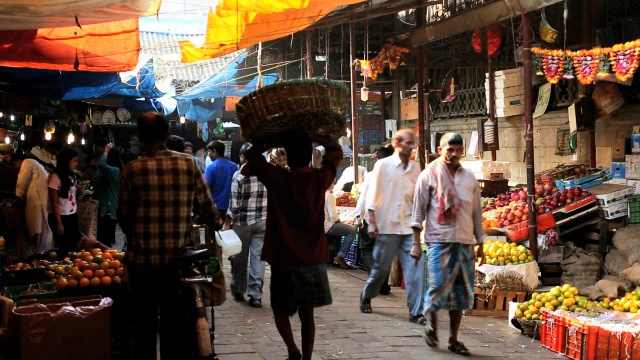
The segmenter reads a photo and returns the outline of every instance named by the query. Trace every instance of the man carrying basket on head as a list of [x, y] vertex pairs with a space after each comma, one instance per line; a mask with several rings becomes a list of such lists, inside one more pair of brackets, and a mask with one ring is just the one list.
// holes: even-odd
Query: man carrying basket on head
[[[325, 191], [334, 182], [337, 167], [344, 155], [338, 143], [319, 133], [321, 128], [332, 130], [324, 133], [334, 133], [345, 128], [344, 113], [348, 107], [348, 91], [344, 86], [325, 80], [315, 79], [279, 83], [260, 89], [240, 100], [237, 107], [238, 116], [245, 138], [255, 145], [244, 154], [248, 161], [241, 171], [244, 176], [254, 175], [267, 188], [267, 214], [262, 259], [271, 264], [271, 304], [277, 328], [287, 347], [289, 360], [311, 360], [315, 336], [314, 308], [332, 303], [326, 267], [328, 252], [324, 224]], [[270, 146], [284, 146], [287, 156], [288, 168], [270, 165], [261, 154]], [[297, 312], [301, 321], [302, 351], [296, 346], [289, 319]], [[313, 151], [312, 140], [325, 147], [326, 151], [320, 168], [310, 167]], [[297, 103], [323, 91], [325, 96], [313, 105]], [[279, 99], [276, 103], [262, 104], [260, 96], [267, 94], [266, 99]], [[301, 94], [298, 98], [286, 94]], [[261, 111], [253, 112], [257, 107]], [[254, 126], [259, 120], [260, 126]]]

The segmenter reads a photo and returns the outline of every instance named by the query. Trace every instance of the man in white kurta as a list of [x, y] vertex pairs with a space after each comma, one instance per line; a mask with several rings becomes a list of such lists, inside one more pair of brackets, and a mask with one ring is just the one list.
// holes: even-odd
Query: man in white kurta
[[35, 241], [36, 252], [42, 252], [53, 248], [52, 237], [52, 233], [47, 221], [48, 189], [48, 174], [44, 167], [34, 159], [26, 159], [23, 154], [14, 154], [12, 157], [13, 164], [20, 169], [16, 189], [16, 195], [24, 199], [26, 204], [26, 216], [27, 228], [30, 240]]
[[414, 190], [416, 182], [421, 171], [419, 164], [409, 159], [415, 146], [415, 136], [409, 130], [400, 130], [393, 137], [394, 154], [375, 163], [366, 197], [366, 206], [369, 216], [368, 221], [369, 225], [368, 232], [370, 237], [375, 238], [373, 254], [373, 265], [361, 295], [360, 310], [364, 313], [371, 313], [371, 299], [378, 295], [383, 283], [387, 280], [393, 258], [398, 255], [401, 265], [407, 293], [407, 301], [409, 309], [409, 321], [420, 324], [424, 324], [425, 320], [422, 314], [422, 282], [423, 266], [421, 260], [417, 261], [411, 257], [410, 253], [413, 243], [413, 230], [411, 226]]

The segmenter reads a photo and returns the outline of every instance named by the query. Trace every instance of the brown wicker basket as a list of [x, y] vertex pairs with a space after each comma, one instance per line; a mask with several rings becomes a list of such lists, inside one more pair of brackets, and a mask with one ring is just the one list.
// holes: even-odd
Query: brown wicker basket
[[541, 320], [527, 320], [524, 318], [515, 318], [520, 327], [519, 327], [522, 332], [522, 334], [533, 339], [540, 340], [540, 328]]
[[498, 281], [495, 278], [490, 281], [486, 281], [486, 275], [476, 269], [475, 274], [475, 286], [483, 289], [494, 290], [503, 290], [521, 292], [528, 292], [532, 290], [525, 284], [523, 280], [513, 278], [505, 277], [499, 277]]
[[243, 136], [247, 141], [265, 143], [269, 145], [279, 145], [288, 131], [294, 129], [302, 130], [310, 135], [316, 134], [329, 135], [342, 135], [346, 129], [345, 119], [350, 107], [349, 91], [345, 86], [337, 82], [320, 78], [314, 79], [293, 80], [273, 84], [257, 90], [243, 97], [236, 105], [237, 116], [240, 123]]

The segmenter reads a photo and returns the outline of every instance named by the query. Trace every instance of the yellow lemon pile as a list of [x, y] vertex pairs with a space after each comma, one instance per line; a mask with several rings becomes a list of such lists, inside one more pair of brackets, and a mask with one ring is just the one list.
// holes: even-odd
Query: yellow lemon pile
[[534, 260], [533, 256], [530, 250], [523, 245], [519, 245], [513, 242], [495, 241], [487, 240], [483, 245], [485, 260], [486, 264], [499, 266], [524, 264]]
[[578, 289], [568, 284], [561, 286], [556, 286], [548, 292], [542, 293], [534, 292], [529, 300], [519, 304], [515, 314], [516, 317], [528, 320], [540, 320], [540, 311], [545, 308], [552, 311], [559, 310], [582, 312], [597, 304], [596, 302], [590, 301], [584, 297], [578, 296]]

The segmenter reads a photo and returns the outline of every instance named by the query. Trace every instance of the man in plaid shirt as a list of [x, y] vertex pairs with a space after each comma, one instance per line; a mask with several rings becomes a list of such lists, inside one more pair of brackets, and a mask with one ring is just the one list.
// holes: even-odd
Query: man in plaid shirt
[[134, 318], [136, 359], [156, 359], [156, 349], [158, 310], [162, 319], [160, 331], [162, 358], [173, 359], [184, 358], [184, 354], [180, 352], [189, 341], [182, 313], [176, 310], [180, 307], [179, 291], [171, 287], [173, 276], [165, 266], [180, 248], [192, 242], [192, 213], [200, 216], [212, 230], [217, 229], [216, 218], [217, 212], [202, 173], [192, 156], [167, 150], [165, 142], [169, 135], [168, 122], [162, 114], [147, 111], [139, 117], [137, 128], [138, 136], [142, 144], [143, 156], [127, 164], [122, 172], [117, 219], [129, 242], [129, 247], [124, 260], [127, 266], [132, 299], [132, 314]]
[[[223, 230], [229, 230], [232, 224], [234, 230], [242, 242], [242, 251], [236, 255], [232, 264], [232, 272], [231, 291], [237, 301], [244, 301], [244, 292], [248, 293], [249, 305], [253, 307], [261, 307], [262, 291], [266, 263], [261, 258], [265, 232], [267, 207], [267, 192], [265, 187], [256, 176], [245, 176], [240, 173], [247, 161], [244, 155], [252, 145], [246, 142], [241, 148], [239, 153], [241, 168], [233, 176], [231, 184], [231, 193], [230, 202]], [[250, 263], [249, 282], [247, 287], [247, 267]]]

